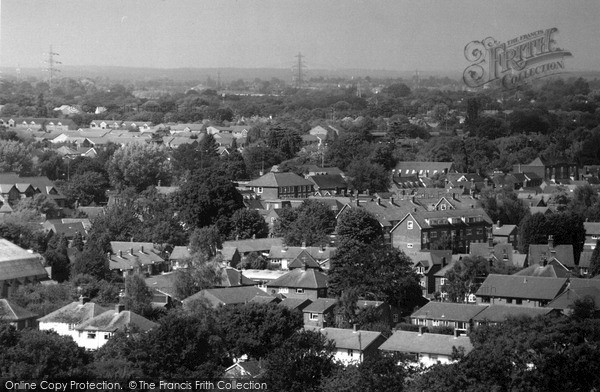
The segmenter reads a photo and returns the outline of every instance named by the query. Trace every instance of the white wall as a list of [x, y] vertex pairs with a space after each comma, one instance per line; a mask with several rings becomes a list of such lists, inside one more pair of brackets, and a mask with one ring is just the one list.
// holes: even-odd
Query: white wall
[[[77, 331], [76, 337], [74, 337], [75, 342], [81, 347], [91, 350], [95, 350], [103, 346], [113, 334], [109, 332], [99, 331]], [[95, 334], [95, 337], [91, 337], [90, 338], [91, 334]]]

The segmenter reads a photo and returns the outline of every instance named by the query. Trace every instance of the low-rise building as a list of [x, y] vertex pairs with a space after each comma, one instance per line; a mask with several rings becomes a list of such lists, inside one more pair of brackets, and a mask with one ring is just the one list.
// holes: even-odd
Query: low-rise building
[[327, 328], [318, 329], [319, 332], [324, 335], [326, 339], [333, 341], [335, 344], [335, 350], [333, 354], [334, 358], [345, 365], [356, 364], [362, 363], [365, 359], [376, 354], [378, 349], [386, 339], [380, 332], [359, 330], [355, 329]]
[[74, 339], [79, 335], [75, 328], [76, 326], [93, 318], [109, 310], [93, 302], [89, 302], [89, 298], [80, 297], [79, 301], [73, 302], [38, 319], [39, 327], [40, 330], [51, 330], [63, 336], [69, 336]]
[[560, 294], [567, 286], [568, 279], [564, 278], [556, 278], [510, 275], [489, 274], [476, 293], [477, 302], [483, 304], [493, 304], [508, 305], [530, 307], [541, 307], [545, 306]]

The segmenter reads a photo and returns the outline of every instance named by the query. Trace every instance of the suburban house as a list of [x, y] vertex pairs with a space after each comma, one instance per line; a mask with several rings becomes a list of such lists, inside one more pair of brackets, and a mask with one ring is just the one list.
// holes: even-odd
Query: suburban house
[[395, 353], [402, 353], [410, 356], [413, 362], [428, 367], [437, 364], [447, 364], [453, 362], [453, 355], [456, 350], [462, 351], [467, 355], [473, 348], [469, 337], [457, 336], [438, 334], [407, 331], [400, 330], [393, 333], [378, 349], [384, 352]]
[[465, 334], [469, 333], [473, 326], [473, 318], [487, 307], [479, 305], [445, 302], [437, 302], [431, 301], [413, 313], [410, 317], [411, 323], [415, 325], [430, 327], [450, 327], [459, 332], [459, 334]]
[[529, 265], [536, 264], [545, 265], [554, 261], [556, 261], [570, 270], [576, 269], [575, 258], [572, 244], [554, 245], [553, 235], [548, 236], [548, 244], [533, 244], [529, 246], [528, 261]]
[[487, 243], [471, 243], [469, 246], [469, 256], [476, 257], [482, 257], [492, 262], [501, 262], [519, 268], [523, 268], [527, 266], [527, 255], [518, 253], [514, 249], [512, 244], [508, 243], [498, 243], [494, 244], [493, 237], [490, 235]]
[[223, 371], [223, 378], [246, 379], [254, 379], [260, 377], [264, 372], [261, 362], [254, 360], [239, 360], [229, 367]]
[[477, 302], [483, 304], [497, 304], [530, 307], [542, 307], [546, 306], [561, 293], [567, 287], [568, 278], [554, 278], [527, 276], [489, 274], [476, 293]]
[[170, 270], [176, 270], [180, 268], [187, 268], [189, 263], [189, 259], [191, 258], [191, 254], [190, 249], [186, 246], [175, 246], [172, 251], [169, 257], [170, 266]]
[[[25, 197], [34, 197], [35, 195], [40, 193], [45, 195], [52, 199], [57, 203], [59, 207], [64, 207], [66, 204], [66, 198], [55, 186], [53, 182], [44, 176], [20, 177], [15, 173], [2, 173], [0, 176], [0, 184], [3, 184], [0, 190], [3, 197], [11, 203]], [[10, 187], [14, 185], [19, 193], [19, 198], [15, 200], [16, 193]]]
[[308, 299], [296, 298], [283, 298], [279, 304], [280, 306], [284, 306], [289, 309], [292, 310], [299, 310], [301, 313], [310, 303], [311, 305], [312, 301]]
[[585, 234], [584, 250], [594, 250], [597, 242], [600, 238], [600, 222], [584, 222]]
[[5, 239], [0, 238], [0, 298], [6, 298], [17, 290], [19, 286], [37, 282], [48, 279], [48, 274], [43, 265], [43, 260], [42, 256], [22, 248]]
[[248, 182], [247, 186], [253, 189], [256, 194], [263, 199], [277, 199], [300, 198], [307, 198], [314, 194], [314, 183], [291, 172], [269, 172], [261, 177], [252, 181]]
[[89, 301], [89, 298], [84, 297], [80, 297], [79, 301], [73, 302], [38, 319], [39, 327], [40, 330], [52, 330], [63, 336], [69, 336], [74, 339], [78, 337], [78, 333], [74, 327], [110, 310], [99, 305]]
[[29, 311], [19, 306], [12, 301], [0, 297], [0, 323], [5, 322], [13, 326], [17, 330], [21, 330], [25, 328], [35, 328], [37, 323], [36, 322], [38, 315]]
[[158, 273], [164, 266], [164, 259], [157, 253], [152, 243], [144, 242], [129, 242], [111, 241], [111, 252], [109, 256], [109, 266], [110, 270], [115, 270], [125, 277], [131, 274], [139, 274], [152, 275]]
[[593, 251], [591, 250], [585, 250], [581, 252], [578, 266], [579, 270], [579, 275], [583, 277], [588, 277], [589, 272], [590, 268], [591, 258]]
[[435, 274], [443, 268], [447, 266], [452, 260], [452, 252], [449, 250], [432, 250], [428, 252], [419, 252], [414, 256], [412, 258], [414, 262], [413, 266], [420, 279], [420, 284], [424, 297], [431, 297], [436, 292], [435, 279]]
[[253, 280], [248, 278], [244, 275], [242, 271], [236, 269], [231, 267], [225, 267], [220, 269], [221, 277], [220, 282], [215, 285], [215, 288], [238, 287], [243, 286], [255, 286], [258, 284]]
[[556, 259], [552, 259], [549, 261], [543, 261], [543, 264], [537, 264], [539, 263], [532, 264], [525, 268], [515, 273], [514, 275], [519, 276], [534, 276], [554, 278], [566, 278], [572, 276], [572, 272], [558, 261]]
[[272, 246], [269, 252], [268, 259], [273, 264], [279, 265], [281, 269], [286, 270], [290, 268], [289, 266], [296, 260], [300, 263], [305, 257], [309, 262], [314, 261], [317, 263], [316, 268], [317, 268], [327, 261], [335, 254], [336, 248], [334, 247], [309, 247], [303, 246], [299, 247], [285, 246]]
[[466, 253], [468, 244], [475, 242], [486, 242], [492, 226], [492, 222], [486, 212], [481, 208], [429, 211], [424, 211], [414, 208], [390, 230], [392, 245], [410, 255], [414, 255], [417, 251], [433, 249], [436, 244], [441, 244], [455, 253]]
[[298, 298], [307, 298], [313, 300], [327, 297], [327, 275], [322, 272], [317, 268], [312, 268], [308, 265], [302, 268], [295, 268], [291, 270], [277, 279], [267, 283], [267, 292], [273, 295], [280, 294], [285, 297]]
[[337, 301], [336, 299], [324, 298], [317, 298], [302, 310], [304, 322], [304, 326], [324, 328], [328, 326], [329, 318], [333, 319], [333, 311]]
[[[345, 365], [356, 364], [360, 363], [367, 358], [376, 354], [378, 349], [386, 339], [380, 332], [372, 331], [366, 331], [354, 329], [347, 329], [326, 327], [316, 330], [325, 336], [327, 340], [332, 340], [335, 344], [335, 350], [333, 354], [334, 358]], [[309, 326], [308, 329], [314, 329]]]
[[209, 289], [205, 289], [187, 298], [182, 301], [185, 308], [193, 307], [193, 303], [196, 301], [203, 301], [215, 308], [220, 306], [240, 304], [245, 304], [257, 296], [263, 296], [272, 297], [259, 288], [252, 286], [239, 286], [237, 287], [219, 288]]
[[600, 279], [587, 279], [571, 278], [568, 286], [566, 290], [547, 305], [549, 308], [553, 308], [559, 310], [565, 314], [570, 315], [573, 310], [572, 308], [575, 303], [575, 301], [580, 300], [586, 297], [591, 297], [594, 301], [596, 305], [596, 309], [598, 309], [600, 305]]
[[125, 331], [146, 332], [158, 326], [159, 325], [133, 312], [124, 310], [124, 306], [119, 304], [115, 306], [115, 310], [109, 310], [85, 321], [75, 327], [77, 333], [74, 339], [79, 346], [91, 350], [99, 349], [118, 331]]
[[493, 239], [495, 243], [506, 243], [511, 244], [515, 249], [518, 245], [518, 225], [502, 225], [500, 221], [497, 221], [495, 225], [492, 228], [492, 233]]

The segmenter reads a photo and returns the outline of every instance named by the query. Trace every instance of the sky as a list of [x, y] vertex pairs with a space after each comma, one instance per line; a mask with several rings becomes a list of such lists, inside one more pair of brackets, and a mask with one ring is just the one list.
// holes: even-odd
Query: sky
[[537, 30], [558, 27], [556, 39], [558, 46], [574, 53], [565, 63], [570, 70], [600, 70], [600, 1], [595, 0], [265, 0], [0, 0], [0, 67], [42, 68], [51, 44], [61, 64], [69, 65], [128, 66], [162, 68], [207, 68], [222, 67], [245, 68], [291, 68], [297, 60], [295, 56], [301, 52], [307, 69], [376, 69], [402, 71], [461, 71], [469, 65], [464, 56], [464, 47], [471, 41], [492, 37], [502, 42]]

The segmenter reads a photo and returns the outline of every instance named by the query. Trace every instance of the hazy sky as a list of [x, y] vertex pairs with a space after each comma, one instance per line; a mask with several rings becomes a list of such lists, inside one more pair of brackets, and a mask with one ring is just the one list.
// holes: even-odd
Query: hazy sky
[[526, 33], [552, 27], [560, 29], [557, 38], [558, 46], [571, 51], [574, 56], [565, 63], [571, 70], [600, 69], [600, 1], [596, 0], [410, 0], [106, 0], [0, 0], [0, 66], [42, 67], [45, 54], [51, 44], [64, 65], [111, 65], [168, 68], [191, 67], [264, 67], [291, 68], [297, 53], [302, 51], [308, 68], [357, 68], [399, 70], [438, 70], [461, 71], [469, 64], [464, 57], [464, 47], [468, 42], [491, 36], [502, 42]]

